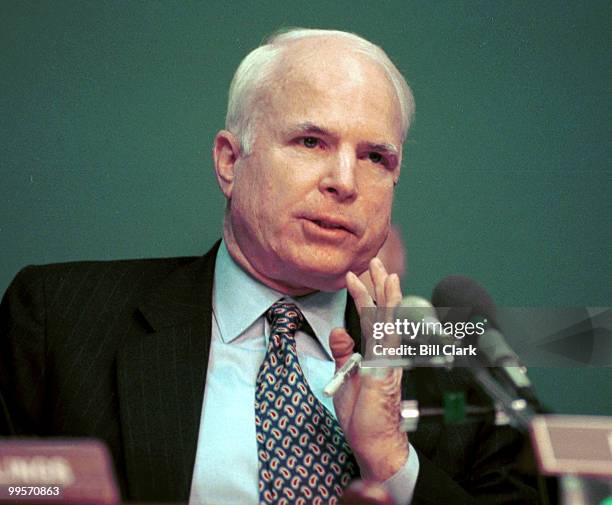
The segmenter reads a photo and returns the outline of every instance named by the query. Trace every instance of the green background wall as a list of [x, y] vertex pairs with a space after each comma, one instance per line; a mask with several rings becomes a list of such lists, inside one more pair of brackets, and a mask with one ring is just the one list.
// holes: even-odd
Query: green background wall
[[[4, 290], [15, 273], [26, 264], [74, 260], [202, 254], [220, 234], [223, 200], [214, 180], [210, 152], [214, 133], [223, 126], [227, 87], [239, 60], [276, 28], [290, 26], [337, 28], [356, 32], [383, 46], [407, 77], [417, 98], [417, 119], [405, 148], [404, 172], [397, 193], [394, 218], [401, 227], [409, 249], [409, 271], [404, 291], [428, 296], [439, 279], [451, 273], [464, 273], [483, 282], [501, 305], [553, 306], [612, 305], [611, 99], [611, 9], [609, 1], [573, 2], [396, 1], [392, 2], [187, 2], [4, 1], [0, 2], [0, 290]], [[538, 369], [531, 372], [544, 401], [563, 412], [612, 413], [612, 368], [579, 370]]]

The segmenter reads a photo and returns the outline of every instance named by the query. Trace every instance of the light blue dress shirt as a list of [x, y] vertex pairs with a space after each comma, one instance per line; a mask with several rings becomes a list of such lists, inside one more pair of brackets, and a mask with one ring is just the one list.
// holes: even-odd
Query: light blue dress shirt
[[[324, 397], [322, 391], [333, 375], [335, 366], [329, 345], [329, 332], [336, 327], [343, 327], [347, 295], [346, 289], [331, 293], [319, 292], [293, 299], [262, 284], [248, 275], [235, 263], [222, 242], [217, 256], [213, 289], [213, 316], [210, 352], [194, 470], [189, 505], [256, 505], [259, 499], [257, 442], [255, 436], [254, 403], [256, 378], [266, 353], [269, 326], [264, 314], [272, 304], [282, 298], [293, 301], [300, 309], [316, 335], [316, 339], [301, 331], [296, 333], [296, 347], [299, 361], [307, 381], [314, 394], [335, 417], [333, 399]], [[411, 447], [407, 464], [384, 484], [398, 503], [409, 503], [415, 486], [419, 467], [417, 454]]]

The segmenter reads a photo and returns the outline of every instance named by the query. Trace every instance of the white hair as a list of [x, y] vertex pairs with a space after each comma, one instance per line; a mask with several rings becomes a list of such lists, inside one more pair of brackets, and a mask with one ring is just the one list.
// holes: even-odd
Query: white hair
[[242, 154], [246, 156], [251, 152], [254, 135], [258, 93], [272, 84], [276, 65], [280, 60], [284, 51], [291, 42], [301, 39], [320, 37], [337, 37], [346, 40], [355, 52], [366, 56], [381, 66], [395, 90], [400, 108], [402, 138], [405, 139], [413, 117], [415, 108], [413, 94], [405, 79], [384, 51], [380, 47], [353, 33], [335, 30], [295, 28], [271, 36], [265, 43], [252, 51], [243, 59], [235, 73], [230, 86], [226, 123], [226, 129], [235, 135], [239, 140]]

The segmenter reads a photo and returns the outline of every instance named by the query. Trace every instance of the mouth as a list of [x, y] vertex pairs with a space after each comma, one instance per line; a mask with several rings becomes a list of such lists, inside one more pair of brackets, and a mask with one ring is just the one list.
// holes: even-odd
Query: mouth
[[312, 223], [316, 229], [321, 230], [322, 233], [351, 234], [356, 235], [355, 228], [345, 220], [339, 217], [317, 216], [304, 216], [303, 219], [307, 222]]
[[321, 227], [327, 229], [337, 229], [349, 231], [347, 228], [342, 225], [321, 220], [318, 220], [314, 219], [316, 220], [311, 220], [312, 222]]

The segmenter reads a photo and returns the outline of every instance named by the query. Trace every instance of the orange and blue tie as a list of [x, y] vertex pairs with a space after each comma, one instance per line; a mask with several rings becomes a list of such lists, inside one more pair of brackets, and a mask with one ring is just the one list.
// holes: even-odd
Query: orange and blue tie
[[336, 504], [350, 480], [358, 475], [358, 467], [339, 424], [333, 416], [313, 394], [305, 378], [296, 353], [295, 334], [304, 322], [304, 317], [295, 304], [278, 301], [266, 313], [271, 329], [267, 353], [258, 373], [255, 397], [255, 417], [259, 464], [259, 505], [299, 505]]

